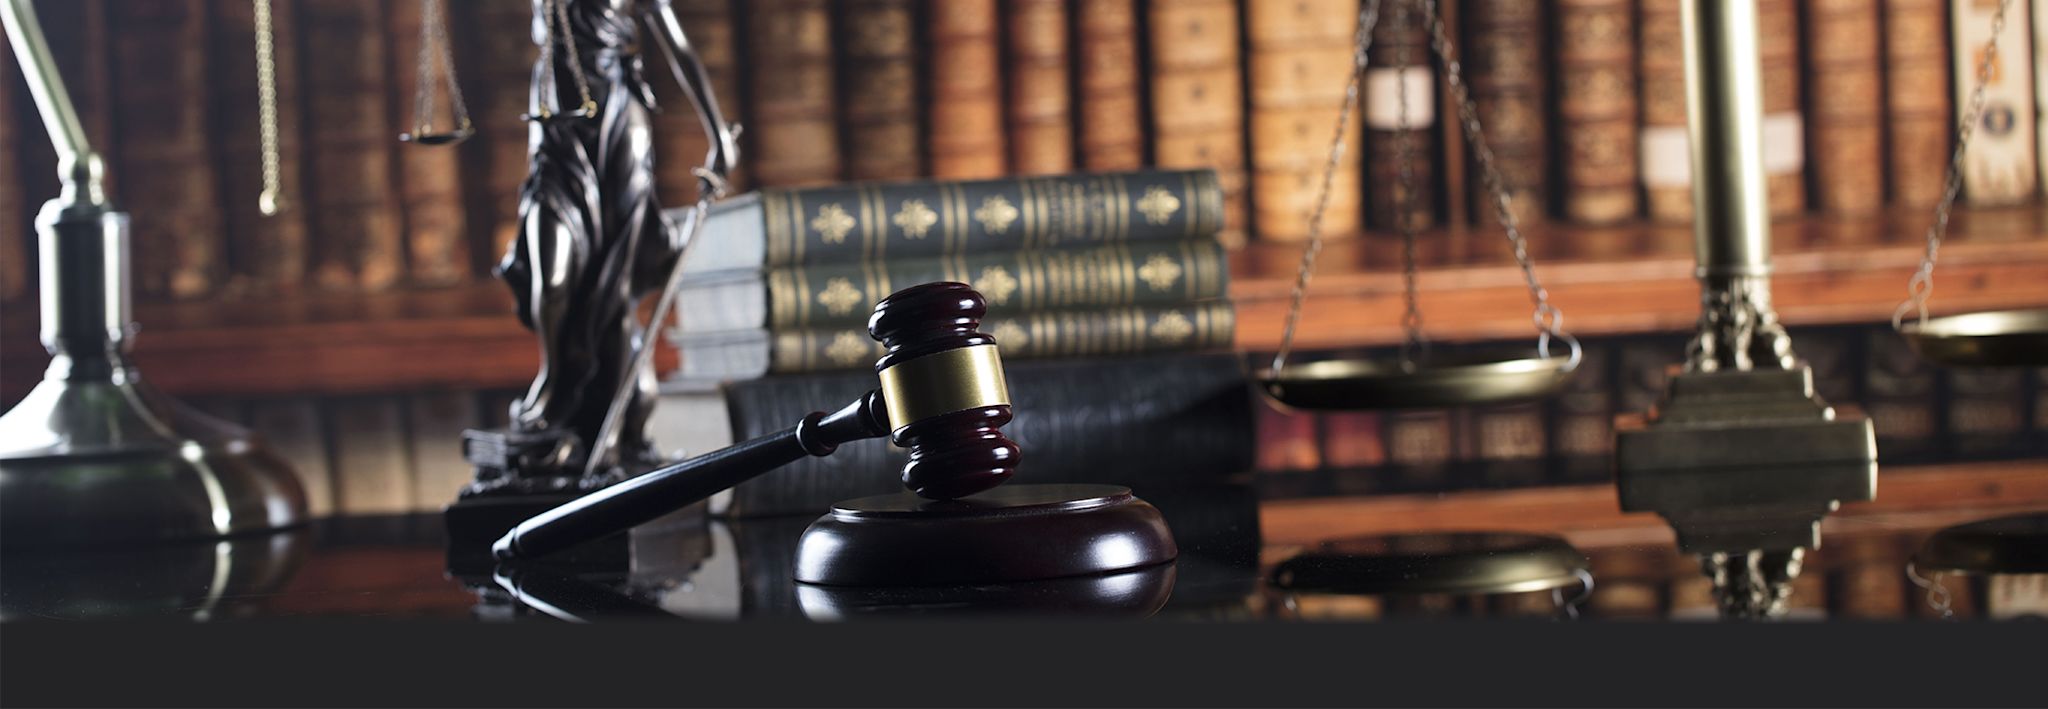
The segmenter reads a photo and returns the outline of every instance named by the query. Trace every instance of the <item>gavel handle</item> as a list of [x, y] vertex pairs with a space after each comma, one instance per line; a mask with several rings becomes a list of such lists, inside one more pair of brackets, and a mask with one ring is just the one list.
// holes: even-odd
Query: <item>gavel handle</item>
[[814, 411], [790, 429], [763, 436], [639, 476], [574, 500], [522, 522], [494, 543], [492, 551], [497, 558], [506, 560], [534, 558], [628, 529], [807, 456], [827, 456], [843, 443], [888, 435], [886, 411], [878, 389], [830, 415]]

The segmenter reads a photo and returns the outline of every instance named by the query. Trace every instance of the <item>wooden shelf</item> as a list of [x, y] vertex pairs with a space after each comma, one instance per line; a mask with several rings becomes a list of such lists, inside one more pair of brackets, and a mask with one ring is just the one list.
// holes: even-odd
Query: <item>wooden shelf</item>
[[[438, 388], [508, 388], [526, 385], [538, 367], [538, 346], [513, 315], [510, 296], [496, 281], [457, 288], [360, 296], [314, 295], [216, 302], [138, 304], [137, 362], [147, 376], [167, 391], [187, 395], [339, 394]], [[1573, 333], [1592, 336], [1690, 330], [1698, 311], [1689, 228], [1639, 226], [1599, 229], [1550, 225], [1529, 232], [1540, 276]], [[1776, 224], [1775, 297], [1779, 313], [1792, 325], [1885, 321], [1904, 294], [1904, 283], [1919, 260], [1926, 214], [1914, 209], [1865, 218], [1813, 218]], [[1529, 296], [1497, 230], [1452, 230], [1423, 236], [1420, 286], [1428, 333], [1440, 342], [1530, 337]], [[1959, 212], [1937, 276], [1934, 307], [1942, 312], [2048, 305], [2048, 208], [2027, 207]], [[1399, 343], [1402, 296], [1397, 240], [1380, 233], [1331, 244], [1323, 254], [1299, 331], [1297, 345], [1311, 350]], [[1232, 257], [1239, 347], [1253, 352], [1277, 348], [1301, 248], [1295, 245], [1267, 244], [1250, 247]], [[38, 379], [47, 359], [38, 342], [34, 310], [18, 306], [0, 316], [0, 403], [11, 405]]]
[[[1690, 228], [1636, 226], [1616, 229], [1536, 228], [1529, 233], [1539, 276], [1572, 333], [1591, 336], [1692, 330], [1699, 311]], [[1905, 284], [1922, 256], [1926, 214], [1903, 212], [1861, 219], [1815, 218], [1775, 224], [1773, 296], [1781, 319], [1792, 325], [1886, 322], [1906, 294]], [[1941, 255], [1931, 307], [1938, 313], [2048, 305], [2048, 210], [2026, 208], [1959, 213]], [[1417, 281], [1426, 332], [1438, 342], [1533, 338], [1530, 297], [1498, 231], [1431, 235], [1432, 249]], [[1297, 331], [1297, 348], [1328, 349], [1395, 344], [1402, 340], [1403, 286], [1398, 269], [1399, 241], [1387, 235], [1367, 235], [1361, 239], [1331, 244], [1323, 252]], [[1232, 294], [1237, 304], [1237, 345], [1247, 351], [1270, 351], [1278, 347], [1301, 251], [1299, 247], [1255, 246], [1234, 257]]]
[[[1674, 538], [1665, 522], [1653, 513], [1622, 513], [1612, 484], [1430, 494], [1271, 500], [1260, 502], [1261, 542], [1269, 548], [1302, 546], [1338, 537], [1413, 532], [1468, 531], [1478, 529], [1562, 534], [1575, 544], [1588, 548], [1646, 544], [1669, 545]], [[2010, 513], [2048, 509], [2048, 460], [2033, 460], [1938, 464], [1880, 469], [1876, 498], [1870, 502], [1847, 503], [1823, 522], [1823, 537], [1897, 528], [1933, 528]]]

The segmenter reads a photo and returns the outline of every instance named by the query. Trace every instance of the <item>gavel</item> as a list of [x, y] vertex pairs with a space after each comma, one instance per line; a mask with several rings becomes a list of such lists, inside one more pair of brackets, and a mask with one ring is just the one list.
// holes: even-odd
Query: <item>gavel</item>
[[522, 522], [494, 543], [492, 553], [501, 560], [534, 558], [628, 529], [807, 456], [828, 456], [844, 443], [885, 436], [910, 452], [901, 476], [906, 489], [925, 499], [951, 500], [990, 490], [1010, 479], [1021, 459], [1021, 449], [999, 431], [1013, 416], [996, 340], [977, 330], [986, 311], [985, 298], [966, 284], [941, 282], [908, 287], [878, 302], [869, 320], [869, 333], [887, 348], [875, 366], [881, 386], [832, 413], [810, 412], [792, 427], [638, 476], [574, 500]]

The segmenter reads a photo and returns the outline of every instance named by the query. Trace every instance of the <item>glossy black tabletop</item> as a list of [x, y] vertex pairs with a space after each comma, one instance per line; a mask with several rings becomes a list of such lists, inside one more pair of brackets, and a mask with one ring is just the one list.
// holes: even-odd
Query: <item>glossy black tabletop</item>
[[[688, 509], [635, 530], [617, 555], [499, 568], [478, 550], [449, 548], [439, 514], [329, 519], [297, 531], [205, 543], [59, 552], [7, 550], [0, 582], [0, 608], [6, 619], [343, 617], [466, 618], [484, 621], [633, 618], [720, 620], [775, 618], [826, 620], [876, 617], [1038, 614], [1212, 620], [1303, 619], [1365, 620], [1397, 617], [1711, 619], [1711, 591], [1694, 563], [1665, 543], [1579, 550], [1512, 537], [1473, 548], [1471, 540], [1495, 537], [1445, 535], [1335, 540], [1319, 549], [1262, 545], [1259, 496], [1247, 487], [1226, 486], [1149, 495], [1173, 531], [1181, 555], [1171, 564], [1113, 574], [1015, 584], [864, 588], [809, 586], [791, 581], [795, 545], [812, 517], [723, 520]], [[1914, 585], [1904, 562], [1933, 529], [1899, 531], [1876, 539], [1840, 539], [1810, 564], [1794, 595], [1792, 618], [1933, 618], [1930, 593]], [[1493, 590], [1463, 582], [1454, 594], [1424, 586], [1415, 593], [1385, 593], [1387, 580], [1437, 573], [1509, 573], [1532, 560], [1558, 583], [1514, 582]], [[1949, 578], [1950, 608], [1970, 615], [1986, 593], [1981, 580]], [[1287, 587], [1301, 561], [1328, 561], [1330, 554], [1349, 555], [1323, 566], [1315, 586]], [[1407, 566], [1392, 568], [1353, 556], [1368, 552]]]

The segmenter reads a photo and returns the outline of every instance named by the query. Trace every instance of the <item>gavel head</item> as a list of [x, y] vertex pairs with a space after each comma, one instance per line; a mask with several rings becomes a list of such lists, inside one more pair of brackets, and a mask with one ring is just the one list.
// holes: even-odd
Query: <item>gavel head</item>
[[1021, 449], [998, 430], [1012, 418], [1005, 378], [994, 338], [976, 331], [987, 309], [983, 297], [966, 284], [944, 282], [919, 285], [899, 291], [878, 302], [869, 322], [869, 333], [887, 349], [876, 365], [893, 443], [910, 450], [909, 462], [903, 472], [903, 482], [914, 494], [931, 499], [954, 499], [993, 488], [1010, 478], [1021, 458]]

